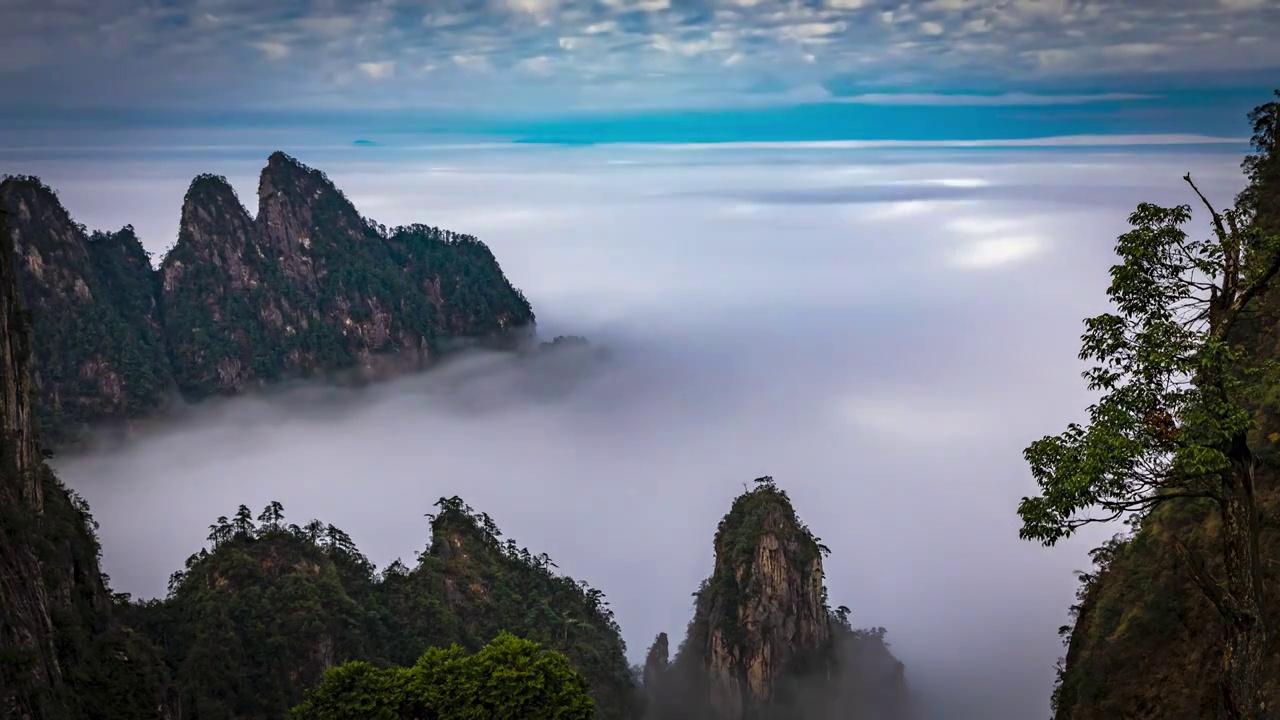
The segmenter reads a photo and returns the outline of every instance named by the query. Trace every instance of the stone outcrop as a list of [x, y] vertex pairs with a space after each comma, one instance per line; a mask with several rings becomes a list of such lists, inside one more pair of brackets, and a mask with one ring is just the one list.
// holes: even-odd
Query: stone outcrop
[[643, 669], [642, 682], [646, 692], [653, 693], [658, 691], [662, 679], [669, 670], [670, 662], [669, 640], [666, 633], [662, 632], [657, 635], [653, 644], [647, 653]]
[[289, 378], [375, 379], [427, 367], [448, 351], [477, 343], [507, 349], [521, 344], [535, 324], [528, 300], [510, 284], [489, 249], [475, 238], [421, 225], [387, 229], [364, 218], [324, 174], [278, 152], [271, 155], [259, 181], [257, 218], [250, 216], [225, 178], [202, 174], [191, 183], [183, 203], [177, 243], [155, 270], [130, 226], [116, 233], [91, 233], [74, 222], [53, 191], [34, 178], [12, 177], [0, 184], [0, 204], [15, 213], [11, 234], [23, 300], [34, 321], [33, 377], [41, 440], [56, 445], [76, 441], [88, 426], [146, 418], [176, 395], [191, 400], [236, 393]]
[[665, 663], [665, 635], [659, 635], [643, 670], [649, 719], [660, 720], [825, 720], [829, 718], [905, 718], [909, 702], [901, 665], [888, 652], [881, 629], [860, 632], [848, 626], [845, 607], [833, 612], [828, 606], [821, 561], [827, 550], [798, 518], [787, 495], [768, 477], [761, 477], [754, 488], [738, 497], [718, 528], [714, 544], [716, 555], [713, 572], [696, 594], [695, 614], [674, 662]]
[[83, 420], [106, 418], [130, 421], [162, 405], [171, 381], [150, 261], [130, 226], [114, 233], [89, 233], [71, 218], [53, 191], [34, 177], [12, 177], [0, 182], [0, 204], [12, 213], [7, 240], [11, 243], [23, 305], [30, 310], [33, 338], [31, 369], [38, 427], [43, 441], [57, 443], [70, 437]]
[[787, 497], [767, 481], [754, 492], [741, 496], [719, 527], [716, 539], [716, 563], [708, 590], [706, 641], [700, 651], [710, 676], [713, 706], [726, 718], [750, 718], [753, 710], [773, 703], [779, 680], [798, 663], [817, 656], [829, 640], [828, 613], [824, 600], [821, 552], [817, 542], [799, 523]]
[[[1221, 517], [1203, 504], [1184, 501], [1165, 504], [1145, 518], [1128, 539], [1117, 538], [1093, 551], [1096, 567], [1083, 575], [1077, 604], [1071, 608], [1074, 622], [1060, 630], [1068, 643], [1053, 697], [1054, 720], [1088, 720], [1184, 718], [1191, 720], [1209, 720], [1223, 717], [1221, 680], [1225, 628], [1221, 616], [1195, 583], [1188, 567], [1178, 560], [1177, 541], [1181, 541], [1222, 577]], [[1257, 375], [1256, 427], [1248, 442], [1259, 463], [1256, 486], [1265, 592], [1264, 617], [1271, 636], [1271, 659], [1280, 668], [1280, 575], [1276, 571], [1280, 548], [1280, 388], [1273, 375]], [[1250, 182], [1236, 203], [1264, 234], [1280, 235], [1280, 154], [1276, 154], [1274, 129], [1280, 106], [1259, 107], [1255, 151], [1243, 163]], [[1244, 346], [1259, 363], [1280, 361], [1280, 285], [1274, 285], [1255, 302], [1230, 340], [1236, 347]], [[1280, 703], [1280, 677], [1274, 673], [1264, 682], [1271, 704]]]
[[[38, 720], [127, 717], [136, 703], [153, 708], [159, 699], [155, 687], [144, 681], [153, 660], [149, 646], [136, 644], [111, 618], [111, 597], [98, 565], [98, 546], [85, 505], [54, 478], [37, 445], [30, 391], [30, 327], [19, 291], [15, 262], [21, 256], [14, 251], [11, 232], [0, 232], [0, 716], [17, 720]], [[116, 692], [134, 699], [129, 703], [119, 703]], [[0, 213], [0, 220], [13, 220], [5, 213]]]

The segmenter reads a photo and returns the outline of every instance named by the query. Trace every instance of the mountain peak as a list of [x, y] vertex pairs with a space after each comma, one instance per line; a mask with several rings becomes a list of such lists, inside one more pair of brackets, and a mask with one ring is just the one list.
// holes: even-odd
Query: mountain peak
[[267, 164], [262, 171], [260, 183], [260, 196], [267, 189], [282, 190], [290, 186], [296, 186], [300, 183], [320, 183], [331, 189], [335, 187], [322, 172], [307, 165], [282, 151], [275, 151], [268, 158]]

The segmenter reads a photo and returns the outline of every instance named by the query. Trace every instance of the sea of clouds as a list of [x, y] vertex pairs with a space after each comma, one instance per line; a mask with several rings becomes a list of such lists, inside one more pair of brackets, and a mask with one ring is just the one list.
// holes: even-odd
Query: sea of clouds
[[[825, 564], [832, 602], [850, 606], [855, 625], [881, 626], [934, 718], [1016, 720], [1045, 716], [1064, 624], [1088, 550], [1113, 531], [1103, 528], [1049, 550], [1018, 539], [1017, 501], [1035, 490], [1020, 452], [1031, 441], [1081, 418], [1088, 401], [1076, 358], [1082, 318], [1103, 310], [1113, 244], [1137, 202], [1190, 203], [1185, 171], [1224, 205], [1241, 186], [1236, 154], [1211, 150], [756, 147], [511, 147], [395, 150], [294, 149], [292, 155], [327, 172], [364, 213], [387, 225], [421, 222], [479, 235], [535, 306], [543, 336], [575, 332], [613, 350], [613, 363], [579, 374], [578, 367], [480, 356], [354, 395], [309, 389], [209, 406], [166, 431], [105, 452], [57, 461], [61, 476], [88, 499], [101, 526], [105, 565], [117, 591], [162, 596], [168, 575], [199, 547], [216, 516], [280, 499], [293, 522], [318, 517], [344, 528], [379, 567], [424, 548], [432, 502], [453, 493], [494, 517], [505, 532], [608, 594], [636, 662], [658, 631], [680, 638], [691, 613], [691, 593], [710, 571], [715, 526], [745, 482], [769, 473], [790, 493], [800, 515], [834, 552]], [[269, 151], [157, 153], [24, 163], [56, 188], [76, 219], [98, 229], [131, 223], [157, 255], [172, 243], [185, 186], [198, 171], [226, 173], [252, 212], [258, 173]]]

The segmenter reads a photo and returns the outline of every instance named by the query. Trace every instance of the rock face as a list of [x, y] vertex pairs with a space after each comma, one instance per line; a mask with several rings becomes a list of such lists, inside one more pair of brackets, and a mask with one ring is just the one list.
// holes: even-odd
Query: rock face
[[655, 692], [669, 668], [670, 663], [669, 646], [669, 640], [666, 633], [662, 632], [657, 635], [653, 644], [648, 651], [643, 669], [643, 686], [647, 692]]
[[[98, 566], [98, 547], [85, 504], [60, 484], [44, 462], [36, 444], [29, 380], [30, 329], [18, 290], [14, 248], [9, 231], [0, 233], [0, 522], [0, 716], [22, 720], [129, 717], [141, 707], [156, 707], [157, 689], [147, 681], [148, 672], [155, 667], [148, 647], [134, 642], [111, 618], [111, 597]], [[118, 692], [131, 699], [125, 703], [110, 694]]]
[[802, 661], [816, 657], [831, 637], [824, 595], [821, 551], [811, 534], [799, 524], [788, 498], [767, 481], [755, 492], [741, 496], [719, 526], [715, 542], [716, 554], [715, 568], [708, 587], [707, 618], [701, 655], [710, 675], [712, 704], [723, 718], [746, 718], [752, 710], [772, 704], [780, 678]]
[[43, 716], [35, 690], [61, 687], [62, 679], [54, 647], [54, 634], [35, 544], [38, 535], [27, 530], [43, 512], [42, 492], [33, 472], [38, 457], [33, 435], [28, 392], [28, 350], [29, 330], [17, 290], [11, 243], [7, 233], [0, 237], [0, 434], [0, 509], [5, 520], [0, 526], [0, 644], [7, 652], [19, 658], [31, 683], [24, 683], [23, 672], [0, 668], [0, 705], [6, 717], [29, 718]]
[[[1055, 720], [1155, 720], [1159, 718], [1214, 719], [1222, 717], [1221, 666], [1224, 633], [1223, 620], [1177, 560], [1174, 538], [1179, 538], [1209, 563], [1210, 572], [1221, 573], [1220, 518], [1199, 505], [1171, 502], [1145, 519], [1129, 539], [1116, 538], [1093, 552], [1096, 568], [1083, 575], [1072, 625], [1061, 628], [1068, 645], [1052, 700]], [[1260, 462], [1256, 491], [1260, 514], [1260, 542], [1268, 601], [1264, 606], [1276, 666], [1280, 667], [1280, 574], [1275, 570], [1280, 544], [1280, 385], [1261, 386], [1256, 417], [1259, 426], [1249, 442]], [[1245, 164], [1251, 182], [1237, 203], [1255, 212], [1257, 223], [1266, 233], [1280, 233], [1280, 159], [1272, 144], [1262, 143]], [[1272, 287], [1233, 343], [1244, 344], [1260, 360], [1280, 360], [1280, 287]], [[1280, 701], [1280, 677], [1272, 677], [1266, 687], [1272, 705]]]
[[34, 337], [31, 370], [35, 392], [36, 414], [42, 441], [64, 440], [78, 424], [90, 419], [136, 419], [162, 405], [171, 381], [150, 261], [130, 226], [115, 233], [90, 233], [72, 220], [52, 190], [33, 177], [11, 177], [0, 183], [0, 205], [14, 213], [8, 230], [24, 307], [30, 309]]
[[188, 400], [235, 393], [284, 379], [337, 374], [372, 379], [425, 367], [453, 348], [476, 343], [507, 348], [519, 343], [535, 324], [528, 301], [508, 281], [490, 250], [475, 238], [417, 224], [390, 230], [365, 219], [325, 175], [281, 153], [274, 153], [260, 176], [257, 218], [251, 218], [224, 177], [201, 175], [191, 183], [183, 203], [177, 243], [155, 271], [131, 228], [91, 235], [71, 218], [52, 191], [33, 178], [8, 178], [0, 186], [0, 203], [17, 215], [11, 230], [24, 303], [32, 312], [34, 328], [33, 375], [42, 440], [55, 444], [74, 440], [88, 425], [146, 417], [176, 393]]
[[906, 718], [907, 699], [901, 664], [892, 658], [883, 642], [883, 631], [854, 631], [848, 624], [844, 607], [834, 612], [828, 607], [823, 578], [822, 557], [827, 551], [797, 517], [787, 495], [768, 477], [758, 478], [754, 489], [738, 497], [719, 526], [715, 540], [716, 557], [713, 574], [696, 593], [695, 615], [674, 662], [665, 662], [666, 636], [661, 634], [649, 654], [644, 679], [649, 716], [655, 720], [714, 719], [723, 720], [825, 720], [829, 718]]

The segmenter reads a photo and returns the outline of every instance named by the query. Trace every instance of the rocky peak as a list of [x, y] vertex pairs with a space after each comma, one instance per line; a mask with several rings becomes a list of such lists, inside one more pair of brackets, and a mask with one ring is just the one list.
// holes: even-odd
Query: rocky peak
[[655, 639], [647, 654], [643, 670], [643, 686], [648, 694], [657, 692], [658, 688], [670, 666], [669, 653], [669, 640], [666, 632], [660, 632]]
[[321, 172], [305, 165], [282, 152], [274, 152], [259, 177], [257, 226], [264, 244], [290, 280], [312, 292], [316, 290], [319, 276], [323, 276], [329, 269], [324, 261], [317, 263], [315, 256], [325, 248], [347, 246], [353, 239], [358, 241], [368, 230], [359, 213], [342, 192]]
[[534, 314], [526, 299], [509, 283], [491, 252], [476, 239], [418, 225], [391, 234], [364, 218], [323, 173], [279, 152], [271, 155], [260, 176], [258, 216], [252, 218], [225, 177], [206, 173], [192, 180], [183, 199], [177, 242], [156, 270], [132, 229], [90, 235], [65, 211], [54, 192], [34, 178], [7, 178], [0, 185], [0, 203], [14, 214], [11, 236], [20, 290], [34, 322], [32, 373], [41, 438], [60, 446], [84, 440], [91, 425], [130, 423], [162, 408], [175, 393], [190, 401], [237, 392], [289, 378], [323, 377], [360, 382], [422, 369], [450, 350], [481, 343], [512, 349], [534, 326]]
[[91, 281], [85, 276], [88, 265], [85, 228], [74, 222], [54, 191], [37, 178], [16, 176], [7, 178], [0, 184], [0, 204], [10, 208], [13, 250], [21, 267], [18, 283], [24, 293], [50, 297], [55, 296], [68, 303], [82, 305], [92, 301]]
[[127, 420], [159, 405], [169, 383], [154, 287], [155, 276], [147, 254], [129, 226], [116, 233], [88, 233], [84, 227], [73, 220], [54, 192], [36, 178], [7, 178], [0, 186], [0, 205], [9, 209], [13, 220], [8, 233], [22, 302], [31, 315], [33, 339], [30, 370], [36, 405], [36, 419], [42, 440], [56, 445], [76, 439], [87, 419], [108, 416]]
[[756, 479], [756, 487], [738, 498], [719, 526], [715, 540], [716, 558], [712, 577], [704, 593], [706, 620], [702, 658], [710, 676], [712, 703], [725, 718], [748, 718], [773, 701], [779, 680], [797, 665], [822, 651], [830, 636], [828, 612], [824, 598], [822, 547], [798, 518], [785, 492], [777, 487], [769, 476]]

